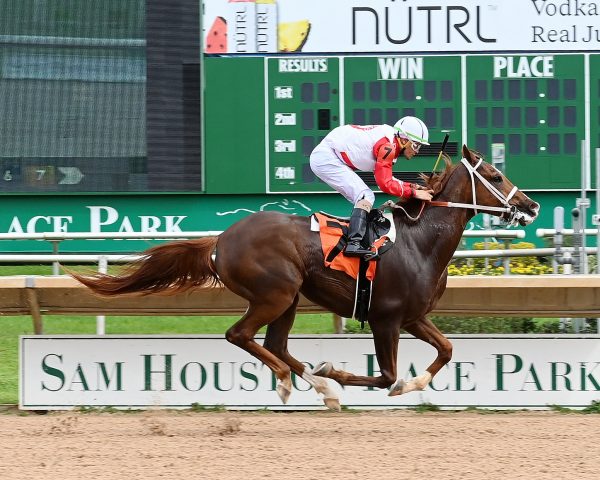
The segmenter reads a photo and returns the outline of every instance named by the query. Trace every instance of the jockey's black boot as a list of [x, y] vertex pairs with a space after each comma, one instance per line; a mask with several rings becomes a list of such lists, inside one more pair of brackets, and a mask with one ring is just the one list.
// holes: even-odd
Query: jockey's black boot
[[372, 254], [372, 251], [364, 248], [361, 244], [362, 239], [366, 233], [367, 227], [367, 217], [368, 213], [366, 210], [359, 208], [354, 208], [350, 219], [348, 236], [348, 242], [343, 253], [347, 256], [354, 257], [363, 257]]

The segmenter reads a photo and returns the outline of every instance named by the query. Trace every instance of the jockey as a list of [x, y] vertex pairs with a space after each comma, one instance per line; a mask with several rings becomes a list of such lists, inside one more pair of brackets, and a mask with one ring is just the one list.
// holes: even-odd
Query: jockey
[[428, 145], [428, 129], [420, 119], [407, 115], [396, 122], [394, 126], [385, 125], [347, 125], [336, 127], [315, 147], [310, 157], [310, 166], [315, 175], [346, 198], [354, 206], [350, 220], [347, 244], [344, 253], [348, 256], [363, 257], [373, 252], [362, 247], [361, 242], [366, 232], [367, 224], [367, 215], [375, 201], [375, 194], [355, 172], [357, 170], [374, 172], [376, 182], [381, 191], [398, 197], [409, 198], [413, 197], [430, 202], [433, 192], [419, 185], [401, 181], [392, 176], [392, 166], [402, 154], [408, 161], [419, 152], [421, 145]]

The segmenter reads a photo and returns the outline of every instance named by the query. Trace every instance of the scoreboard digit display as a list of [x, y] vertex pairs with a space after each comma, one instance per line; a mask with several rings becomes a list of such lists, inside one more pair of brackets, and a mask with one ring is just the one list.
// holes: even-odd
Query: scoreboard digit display
[[[309, 156], [313, 149], [330, 130], [341, 124], [356, 124], [365, 125], [386, 123], [392, 125], [403, 116], [410, 115], [421, 117], [429, 127], [431, 146], [422, 148], [420, 155], [410, 162], [398, 162], [394, 168], [400, 178], [415, 180], [419, 171], [431, 171], [445, 132], [459, 130], [461, 110], [460, 95], [460, 57], [392, 57], [267, 58], [266, 94], [267, 98], [266, 123], [268, 130], [267, 150], [270, 192], [318, 192], [329, 191], [328, 187], [313, 175], [309, 165]], [[448, 149], [452, 154], [457, 152], [458, 133]], [[360, 173], [368, 183], [374, 185], [373, 175], [368, 172]]]
[[453, 132], [447, 151], [453, 155], [457, 152], [456, 146], [460, 136], [460, 114], [461, 110], [460, 95], [460, 57], [419, 57], [394, 56], [390, 57], [349, 57], [344, 60], [345, 93], [344, 97], [345, 123], [360, 124], [387, 124], [392, 125], [403, 116], [409, 115], [421, 118], [428, 127], [430, 146], [421, 148], [420, 154], [409, 162], [398, 161], [394, 167], [394, 172], [413, 172], [413, 176], [395, 175], [401, 178], [414, 180], [415, 172], [427, 172], [432, 170], [435, 161], [432, 157], [438, 155], [445, 132]]
[[491, 143], [503, 143], [506, 147], [506, 174], [522, 189], [575, 188], [580, 187], [581, 170], [580, 166], [581, 142], [585, 135], [584, 55], [518, 55], [514, 56], [467, 56], [467, 108], [468, 144], [491, 159]]
[[340, 124], [339, 65], [339, 58], [312, 58], [266, 58], [268, 72], [266, 83], [267, 106], [265, 124], [268, 132], [267, 151], [270, 192], [322, 191], [327, 187], [315, 177], [310, 168], [309, 157], [314, 148], [329, 131]]

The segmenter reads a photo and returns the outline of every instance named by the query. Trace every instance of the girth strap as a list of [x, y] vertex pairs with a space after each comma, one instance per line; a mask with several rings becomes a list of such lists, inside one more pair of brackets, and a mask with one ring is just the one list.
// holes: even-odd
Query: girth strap
[[329, 253], [327, 257], [326, 256], [326, 261], [331, 262], [342, 252], [346, 245], [347, 241], [346, 236], [348, 232], [348, 226], [337, 222], [327, 220], [327, 227], [338, 228], [342, 231], [342, 235], [337, 243]]

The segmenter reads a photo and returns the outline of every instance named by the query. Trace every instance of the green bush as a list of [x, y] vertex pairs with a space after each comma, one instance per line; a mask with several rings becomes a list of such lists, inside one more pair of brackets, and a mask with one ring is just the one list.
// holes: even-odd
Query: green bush
[[441, 331], [446, 334], [478, 334], [485, 333], [489, 334], [498, 333], [502, 334], [521, 333], [534, 333], [536, 330], [536, 324], [531, 318], [513, 317], [457, 317], [431, 316], [430, 318]]
[[[429, 317], [438, 328], [445, 334], [520, 334], [533, 333], [537, 334], [552, 333], [563, 333], [565, 329], [570, 330], [570, 325], [568, 324], [563, 327], [558, 318], [553, 318], [535, 319], [524, 317], [459, 317], [437, 316], [433, 315]], [[360, 322], [349, 318], [346, 322], [345, 333], [370, 334], [371, 330], [367, 322], [363, 329], [361, 331]]]
[[[548, 334], [569, 332], [572, 330], [569, 320], [564, 324], [557, 318], [549, 318], [537, 319], [521, 317], [463, 317], [429, 316], [444, 334], [478, 334], [482, 333], [491, 334], [516, 334], [533, 333]], [[490, 275], [497, 276], [505, 274], [503, 257], [496, 257], [486, 259], [480, 258], [456, 259], [452, 261], [448, 268], [448, 274], [453, 276], [466, 275]], [[544, 257], [526, 256], [528, 257], [511, 257], [510, 262], [510, 274], [519, 275], [537, 275], [553, 273], [553, 269], [551, 259]], [[350, 333], [371, 333], [370, 326], [366, 323], [363, 330], [360, 326], [360, 322], [351, 319], [346, 322], [345, 332]], [[478, 242], [473, 244], [473, 250], [505, 250], [505, 243], [493, 242]], [[526, 242], [510, 243], [510, 249], [529, 249], [536, 248], [534, 244]], [[595, 322], [588, 319], [582, 333], [595, 332], [596, 328]], [[591, 262], [596, 262], [594, 257]]]

